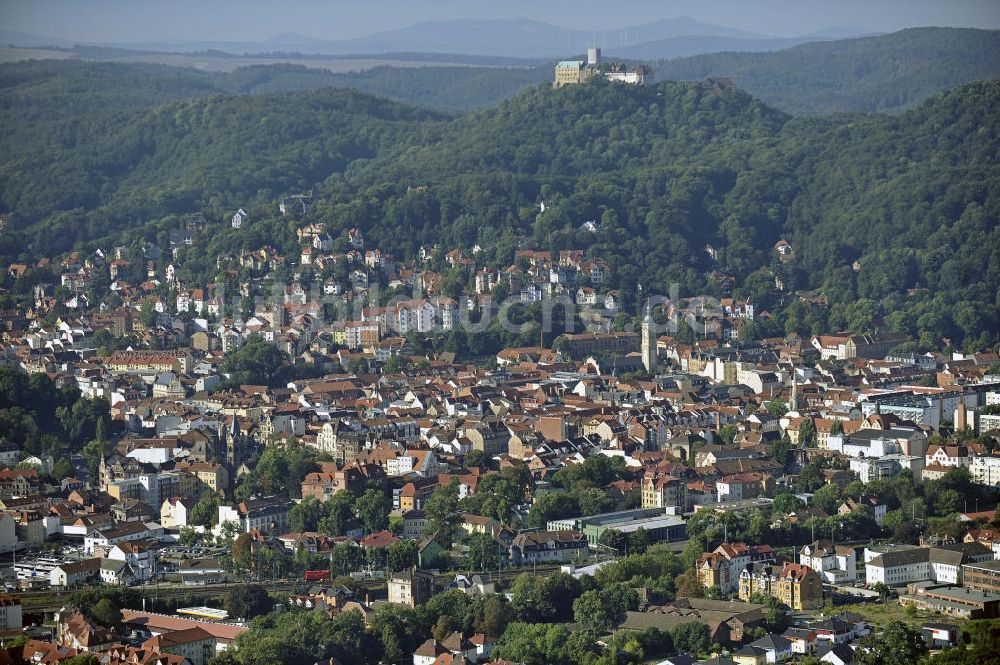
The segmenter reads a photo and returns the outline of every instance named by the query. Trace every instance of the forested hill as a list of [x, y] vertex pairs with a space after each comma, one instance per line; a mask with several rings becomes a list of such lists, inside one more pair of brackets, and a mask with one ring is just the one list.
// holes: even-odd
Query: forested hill
[[455, 113], [490, 107], [530, 86], [552, 79], [552, 66], [514, 67], [462, 66], [454, 65], [403, 67], [379, 66], [359, 72], [340, 73], [294, 64], [253, 65], [238, 68], [230, 72], [218, 72], [156, 64], [73, 60], [34, 60], [0, 65], [0, 88], [3, 92], [0, 108], [15, 108], [35, 119], [50, 119], [70, 108], [79, 111], [146, 108], [175, 100], [201, 98], [214, 95], [241, 95], [292, 92], [325, 87], [349, 88], [388, 99]]
[[138, 229], [166, 215], [202, 210], [220, 210], [311, 188], [358, 159], [369, 159], [406, 140], [417, 140], [447, 116], [346, 90], [324, 89], [277, 95], [205, 98], [175, 102], [145, 110], [92, 113], [51, 125], [31, 135], [21, 126], [18, 141], [10, 141], [0, 169], [0, 205], [14, 213], [1, 241], [3, 253], [55, 253], [68, 250], [77, 242], [109, 237], [128, 229]]
[[[734, 274], [740, 295], [753, 295], [761, 309], [781, 311], [774, 324], [795, 331], [866, 328], [880, 315], [915, 336], [995, 343], [998, 329], [996, 294], [1000, 288], [1000, 138], [1000, 82], [979, 82], [956, 88], [898, 116], [842, 116], [794, 119], [723, 81], [629, 86], [597, 82], [554, 90], [544, 83], [490, 110], [453, 118], [338, 89], [243, 97], [211, 97], [122, 112], [112, 122], [97, 115], [52, 127], [10, 147], [0, 166], [0, 205], [14, 213], [0, 242], [0, 262], [69, 250], [74, 243], [158, 240], [188, 212], [201, 212], [215, 225], [210, 238], [186, 252], [184, 274], [198, 284], [214, 279], [214, 257], [266, 242], [292, 254], [295, 250], [294, 224], [323, 219], [334, 232], [358, 225], [376, 245], [400, 258], [414, 255], [420, 243], [488, 247], [483, 259], [508, 265], [518, 244], [551, 249], [582, 248], [614, 265], [611, 287], [632, 298], [637, 282], [664, 293], [676, 281], [684, 294], [713, 291], [712, 270]], [[277, 197], [312, 188], [318, 202], [302, 221], [279, 218]], [[832, 298], [830, 310], [807, 310], [775, 292], [775, 276], [791, 291], [820, 288]], [[780, 264], [771, 246], [782, 237], [796, 247], [796, 261]], [[253, 220], [238, 232], [225, 223], [237, 205], [247, 208]], [[702, 249], [707, 242], [719, 249], [717, 264]], [[593, 219], [597, 232], [583, 229]]]
[[[740, 294], [753, 295], [763, 310], [776, 305], [772, 274], [780, 274], [787, 290], [822, 289], [835, 304], [828, 320], [813, 320], [814, 313], [791, 308], [800, 319], [791, 329], [862, 329], [884, 312], [894, 326], [916, 337], [997, 340], [997, 294], [1000, 283], [1000, 82], [977, 82], [946, 92], [899, 116], [839, 116], [828, 118], [794, 118], [769, 108], [742, 91], [719, 82], [667, 83], [639, 89], [600, 83], [557, 90], [535, 89], [496, 108], [453, 121], [441, 142], [368, 164], [339, 193], [345, 202], [316, 211], [344, 226], [360, 225], [391, 250], [410, 255], [416, 243], [432, 238], [465, 245], [478, 240], [513, 253], [504, 238], [529, 233], [537, 246], [549, 249], [584, 248], [616, 265], [616, 286], [632, 294], [638, 281], [664, 292], [674, 280], [688, 293], [713, 289], [707, 274], [716, 267], [737, 276]], [[782, 237], [796, 246], [797, 261], [780, 265], [771, 246]], [[707, 241], [720, 249], [718, 264], [711, 263], [702, 248]], [[406, 192], [406, 184], [429, 184], [427, 193]], [[586, 219], [599, 222], [596, 234], [579, 228]], [[360, 196], [367, 182], [381, 183]]]
[[841, 111], [867, 112], [894, 111], [913, 106], [934, 94], [971, 81], [1000, 78], [1000, 30], [927, 27], [909, 29], [886, 35], [807, 44], [769, 53], [717, 53], [657, 62], [655, 66], [657, 78], [661, 80], [700, 80], [711, 77], [726, 77], [772, 106], [794, 114], [820, 114]]
[[[398, 101], [456, 113], [492, 107], [532, 86], [552, 79], [552, 63], [528, 67], [445, 66], [415, 67], [378, 66], [361, 72], [337, 73], [296, 64], [250, 65], [226, 73], [146, 63], [101, 62], [101, 50], [85, 49], [75, 51], [83, 60], [37, 60], [0, 65], [0, 108], [13, 104], [45, 119], [65, 108], [89, 111], [99, 103], [107, 110], [146, 107], [171, 101], [221, 94], [234, 95], [287, 92], [324, 87], [345, 87]], [[767, 104], [794, 114], [888, 111], [914, 106], [934, 94], [968, 82], [1000, 77], [1000, 31], [931, 27], [863, 38], [811, 43], [769, 53], [721, 53], [653, 62], [657, 80], [697, 81], [712, 77], [727, 77]], [[217, 64], [227, 68], [242, 61], [239, 57], [227, 56]]]

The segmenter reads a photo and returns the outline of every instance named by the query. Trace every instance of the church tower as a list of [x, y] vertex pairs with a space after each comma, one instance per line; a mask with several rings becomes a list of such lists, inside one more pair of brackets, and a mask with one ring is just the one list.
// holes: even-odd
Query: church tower
[[654, 324], [649, 307], [647, 304], [646, 314], [643, 320], [641, 330], [641, 354], [643, 364], [646, 370], [650, 375], [655, 376], [657, 371], [657, 355], [656, 340], [653, 334], [653, 328]]

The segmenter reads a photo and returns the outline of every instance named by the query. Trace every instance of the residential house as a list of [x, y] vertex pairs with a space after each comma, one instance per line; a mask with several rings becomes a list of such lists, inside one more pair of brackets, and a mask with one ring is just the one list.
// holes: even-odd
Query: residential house
[[433, 595], [434, 579], [432, 574], [414, 568], [396, 573], [388, 580], [388, 602], [415, 607], [424, 603]]
[[165, 500], [161, 506], [160, 511], [160, 523], [163, 528], [168, 529], [176, 529], [190, 525], [190, 518], [191, 512], [197, 503], [198, 500], [176, 496]]
[[50, 573], [50, 586], [56, 588], [74, 588], [80, 586], [89, 581], [100, 576], [101, 563], [102, 559], [98, 558], [90, 558], [61, 564], [52, 569]]
[[577, 561], [586, 556], [588, 549], [588, 543], [586, 537], [579, 531], [567, 530], [557, 531], [523, 532], [514, 537], [509, 550], [509, 556], [513, 565], [523, 565], [527, 564]]
[[857, 564], [855, 548], [844, 545], [836, 545], [830, 540], [817, 540], [802, 547], [799, 553], [799, 563], [816, 571], [825, 583], [838, 584], [855, 581], [857, 577]]

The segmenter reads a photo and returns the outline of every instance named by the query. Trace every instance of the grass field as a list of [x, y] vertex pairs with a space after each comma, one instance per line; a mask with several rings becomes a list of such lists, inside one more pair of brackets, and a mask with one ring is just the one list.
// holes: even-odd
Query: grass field
[[890, 620], [898, 620], [919, 627], [927, 622], [942, 622], [955, 624], [961, 627], [966, 623], [966, 619], [934, 613], [911, 609], [901, 606], [894, 600], [883, 603], [868, 603], [840, 606], [833, 612], [828, 608], [826, 613], [850, 612], [864, 616], [873, 624], [883, 624]]
[[67, 52], [42, 49], [10, 48], [5, 46], [0, 46], [0, 63], [5, 63], [33, 59], [67, 59], [73, 56]]

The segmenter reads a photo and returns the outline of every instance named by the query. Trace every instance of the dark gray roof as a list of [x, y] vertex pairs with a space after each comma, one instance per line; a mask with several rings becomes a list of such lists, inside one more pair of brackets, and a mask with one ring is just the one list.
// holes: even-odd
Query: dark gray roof
[[911, 565], [928, 561], [930, 554], [930, 548], [919, 548], [910, 550], [899, 550], [884, 553], [870, 561], [867, 565], [871, 566], [892, 567], [907, 565]]
[[789, 649], [791, 645], [790, 641], [781, 635], [770, 633], [751, 643], [751, 646], [759, 647], [765, 649], [772, 649], [777, 651]]

